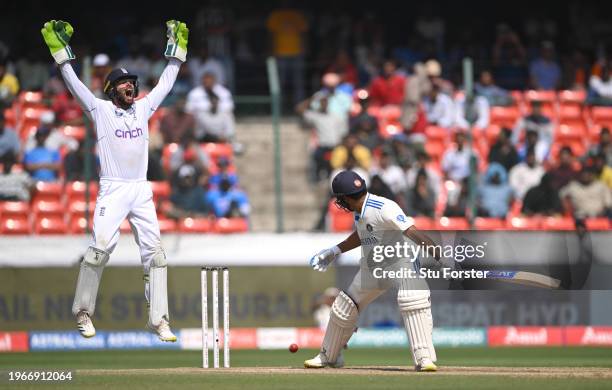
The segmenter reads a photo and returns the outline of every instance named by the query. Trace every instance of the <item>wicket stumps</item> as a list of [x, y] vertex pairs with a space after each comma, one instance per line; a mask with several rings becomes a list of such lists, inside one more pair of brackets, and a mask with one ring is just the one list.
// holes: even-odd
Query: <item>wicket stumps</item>
[[219, 346], [220, 342], [219, 333], [219, 291], [218, 276], [220, 269], [222, 273], [223, 295], [222, 299], [223, 311], [223, 365], [226, 369], [230, 367], [230, 336], [229, 313], [229, 269], [226, 267], [202, 267], [201, 272], [201, 292], [202, 314], [202, 368], [209, 368], [209, 350], [208, 335], [209, 331], [208, 324], [208, 271], [211, 271], [212, 299], [213, 312], [212, 323], [213, 363], [213, 368], [219, 368]]

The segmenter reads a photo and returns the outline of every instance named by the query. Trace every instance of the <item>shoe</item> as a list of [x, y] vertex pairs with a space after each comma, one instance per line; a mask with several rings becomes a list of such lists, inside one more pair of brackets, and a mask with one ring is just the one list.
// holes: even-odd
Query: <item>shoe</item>
[[157, 334], [160, 340], [166, 342], [176, 342], [177, 338], [171, 330], [168, 321], [163, 317], [158, 327], [154, 326], [149, 322], [147, 325], [148, 327], [153, 333]]
[[344, 360], [342, 354], [339, 355], [336, 361], [332, 363], [327, 361], [327, 357], [321, 351], [318, 355], [311, 359], [304, 361], [304, 368], [323, 368], [327, 367], [332, 368], [340, 368], [344, 367]]
[[438, 369], [436, 365], [428, 358], [422, 358], [419, 362], [415, 367], [415, 371], [424, 372], [436, 372]]
[[80, 311], [76, 317], [77, 323], [77, 327], [81, 335], [86, 338], [90, 338], [95, 336], [96, 332], [95, 328], [88, 313], [85, 311]]

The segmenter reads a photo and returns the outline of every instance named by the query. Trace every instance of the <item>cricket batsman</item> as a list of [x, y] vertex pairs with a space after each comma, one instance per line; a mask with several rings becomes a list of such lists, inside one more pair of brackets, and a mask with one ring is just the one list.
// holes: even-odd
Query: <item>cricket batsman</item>
[[94, 124], [101, 167], [99, 189], [93, 221], [92, 241], [85, 254], [80, 266], [72, 312], [76, 317], [78, 330], [83, 337], [89, 338], [95, 336], [95, 329], [91, 319], [94, 313], [99, 285], [104, 268], [118, 241], [122, 221], [127, 217], [140, 250], [141, 261], [144, 269], [145, 295], [149, 308], [148, 328], [163, 341], [175, 342], [177, 338], [170, 329], [167, 294], [167, 260], [161, 244], [160, 231], [150, 185], [146, 180], [149, 136], [148, 121], [170, 91], [175, 81], [181, 64], [186, 61], [188, 30], [185, 24], [175, 20], [167, 21], [167, 44], [165, 55], [169, 60], [156, 86], [148, 95], [136, 101], [138, 93], [138, 77], [123, 68], [113, 69], [106, 78], [103, 90], [109, 100], [98, 99], [78, 78], [70, 63], [75, 57], [69, 45], [69, 41], [74, 31], [69, 22], [51, 20], [43, 25], [41, 32], [69, 90]]
[[[329, 321], [319, 354], [303, 363], [306, 368], [343, 367], [344, 363], [341, 351], [355, 331], [359, 313], [366, 309], [368, 304], [385, 292], [389, 287], [381, 286], [367, 270], [368, 257], [374, 245], [383, 244], [389, 232], [398, 232], [399, 237], [406, 237], [418, 244], [434, 245], [433, 241], [410, 224], [403, 211], [394, 201], [368, 193], [364, 179], [352, 171], [342, 171], [333, 178], [332, 187], [336, 205], [346, 210], [354, 212], [356, 230], [346, 240], [331, 248], [323, 250], [311, 258], [310, 264], [316, 271], [324, 271], [340, 254], [362, 246], [362, 256], [360, 270], [346, 291], [341, 291], [332, 305]], [[412, 278], [404, 278], [393, 283], [398, 287], [397, 302], [408, 336], [416, 371], [437, 371], [435, 351], [432, 340], [433, 325], [429, 287], [424, 279]], [[434, 254], [437, 261], [439, 256]]]

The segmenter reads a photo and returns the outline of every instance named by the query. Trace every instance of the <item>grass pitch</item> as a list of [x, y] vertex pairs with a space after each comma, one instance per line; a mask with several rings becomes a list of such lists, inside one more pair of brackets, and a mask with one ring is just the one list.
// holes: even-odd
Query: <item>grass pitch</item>
[[[219, 389], [311, 389], [320, 388], [373, 389], [416, 388], [441, 389], [545, 389], [612, 389], [612, 349], [602, 348], [467, 348], [447, 349], [439, 348], [438, 354], [439, 373], [414, 373], [408, 350], [402, 349], [351, 349], [345, 352], [347, 369], [304, 370], [302, 361], [315, 355], [315, 350], [301, 350], [294, 354], [284, 350], [259, 351], [245, 350], [232, 351], [232, 369], [201, 370], [201, 353], [196, 351], [115, 351], [47, 352], [0, 355], [0, 387], [21, 388], [79, 388], [148, 389], [152, 388], [193, 389], [214, 386]], [[22, 383], [17, 385], [8, 381], [7, 371], [11, 369], [76, 370], [72, 383]]]

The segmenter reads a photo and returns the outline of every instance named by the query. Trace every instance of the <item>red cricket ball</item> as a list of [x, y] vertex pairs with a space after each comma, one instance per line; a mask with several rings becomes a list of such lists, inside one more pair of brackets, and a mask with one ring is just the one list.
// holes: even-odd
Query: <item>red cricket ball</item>
[[289, 346], [289, 350], [292, 354], [293, 353], [297, 352], [299, 348], [297, 344], [294, 343]]

